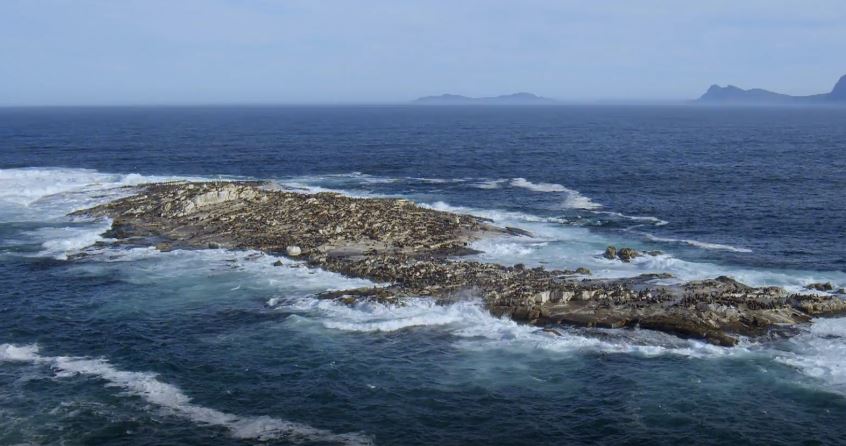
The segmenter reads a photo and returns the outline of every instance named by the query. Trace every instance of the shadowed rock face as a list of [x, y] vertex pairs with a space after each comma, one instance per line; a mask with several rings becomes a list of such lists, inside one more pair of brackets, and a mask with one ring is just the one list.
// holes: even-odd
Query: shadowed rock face
[[654, 285], [652, 279], [666, 277], [647, 276], [618, 280], [584, 280], [574, 271], [558, 271], [457, 260], [454, 256], [474, 252], [466, 247], [472, 240], [493, 235], [527, 236], [527, 232], [514, 228], [499, 228], [477, 217], [424, 209], [404, 199], [356, 199], [332, 193], [304, 194], [269, 189], [266, 184], [251, 182], [210, 182], [206, 183], [168, 183], [147, 185], [139, 194], [76, 213], [93, 216], [107, 216], [114, 219], [110, 237], [158, 244], [161, 250], [175, 247], [253, 249], [300, 258], [312, 266], [384, 283], [388, 286], [326, 293], [321, 297], [351, 302], [365, 298], [400, 302], [405, 296], [430, 296], [447, 302], [468, 295], [480, 296], [493, 314], [539, 325], [565, 324], [616, 328], [638, 326], [706, 340], [719, 345], [735, 345], [737, 335], [759, 336], [773, 329], [809, 321], [811, 317], [846, 313], [846, 301], [828, 296], [790, 295], [780, 288], [752, 288], [725, 277], [670, 287]]

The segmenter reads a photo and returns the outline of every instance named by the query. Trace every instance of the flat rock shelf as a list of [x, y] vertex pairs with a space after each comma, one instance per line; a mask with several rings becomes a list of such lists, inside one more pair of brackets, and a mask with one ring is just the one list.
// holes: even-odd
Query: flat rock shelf
[[265, 182], [177, 182], [150, 184], [140, 187], [137, 194], [73, 214], [94, 217], [110, 217], [113, 222], [108, 236], [122, 242], [151, 244], [160, 249], [221, 247], [232, 249], [253, 249], [303, 260], [310, 266], [382, 283], [386, 286], [323, 293], [320, 297], [352, 303], [366, 298], [399, 303], [407, 296], [429, 296], [445, 303], [468, 297], [481, 298], [492, 314], [544, 327], [567, 325], [618, 328], [638, 326], [725, 346], [736, 345], [739, 336], [761, 337], [775, 330], [791, 333], [789, 329], [817, 317], [846, 314], [846, 301], [835, 296], [814, 294], [791, 294], [778, 287], [754, 288], [725, 277], [670, 286], [653, 283], [660, 275], [647, 275], [626, 279], [605, 280], [584, 278], [590, 271], [548, 270], [462, 260], [460, 256], [476, 252], [468, 247], [472, 241], [491, 236], [523, 237], [532, 235], [518, 228], [500, 227], [483, 218], [423, 208], [405, 199], [354, 198], [334, 193], [307, 194], [277, 189]]

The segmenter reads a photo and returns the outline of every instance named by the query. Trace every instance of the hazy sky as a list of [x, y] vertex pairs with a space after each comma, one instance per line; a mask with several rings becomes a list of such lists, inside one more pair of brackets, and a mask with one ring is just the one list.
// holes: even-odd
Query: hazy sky
[[0, 0], [0, 105], [31, 104], [106, 104], [367, 102], [407, 101], [419, 96], [449, 92], [476, 96], [525, 91], [560, 99], [589, 100], [683, 99], [697, 97], [712, 83], [765, 88], [792, 94], [827, 92], [846, 70], [846, 0], [621, 1], [457, 0], [440, 1], [360, 0]]

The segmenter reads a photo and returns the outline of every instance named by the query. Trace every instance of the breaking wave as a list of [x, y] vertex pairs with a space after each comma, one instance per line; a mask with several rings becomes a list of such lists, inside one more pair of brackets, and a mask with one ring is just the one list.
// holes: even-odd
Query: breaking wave
[[149, 176], [134, 173], [126, 174], [117, 174], [103, 173], [92, 169], [70, 168], [13, 168], [11, 169], [0, 169], [0, 200], [26, 206], [53, 195], [81, 192], [91, 193], [101, 191], [129, 186], [136, 186], [144, 183], [183, 180], [202, 179], [197, 177]]
[[816, 319], [807, 331], [789, 340], [789, 351], [777, 353], [774, 360], [795, 368], [810, 377], [821, 381], [839, 393], [846, 395], [846, 318], [837, 318], [833, 319]]
[[571, 190], [559, 184], [551, 183], [533, 183], [523, 178], [515, 178], [511, 180], [510, 185], [514, 187], [524, 188], [525, 189], [536, 192], [570, 192]]
[[553, 192], [557, 192], [566, 193], [567, 196], [562, 204], [564, 208], [581, 209], [587, 210], [601, 208], [600, 204], [595, 203], [589, 198], [583, 195], [579, 192], [559, 184], [551, 183], [533, 183], [523, 178], [515, 178], [510, 181], [510, 186], [522, 188], [532, 191], [546, 193]]
[[81, 252], [85, 248], [93, 245], [98, 242], [109, 241], [101, 235], [111, 227], [111, 219], [104, 219], [99, 221], [80, 225], [60, 227], [46, 227], [24, 233], [27, 237], [40, 242], [42, 250], [36, 255], [44, 257], [52, 257], [58, 260], [67, 260], [69, 255]]
[[651, 223], [655, 226], [663, 226], [669, 224], [669, 222], [656, 217], [650, 216], [637, 216], [627, 215], [622, 213], [609, 211], [595, 211], [596, 213], [601, 214], [610, 215], [621, 218], [634, 221], [643, 222], [647, 222]]
[[326, 328], [352, 332], [393, 332], [414, 328], [433, 328], [445, 331], [454, 337], [456, 347], [464, 349], [506, 349], [524, 352], [540, 349], [552, 353], [598, 352], [605, 353], [628, 353], [652, 356], [668, 354], [695, 357], [722, 356], [747, 352], [744, 347], [729, 349], [693, 340], [685, 340], [666, 334], [645, 330], [607, 330], [569, 329], [543, 330], [536, 327], [517, 323], [510, 319], [493, 317], [484, 307], [479, 299], [471, 299], [442, 305], [429, 298], [410, 298], [397, 305], [374, 302], [360, 302], [353, 305], [344, 305], [331, 300], [306, 299], [289, 302], [272, 299], [266, 303], [271, 307], [304, 313]]
[[509, 180], [503, 179], [498, 180], [487, 180], [471, 184], [474, 187], [480, 189], [491, 190], [500, 188], [502, 184]]
[[323, 442], [352, 445], [373, 445], [372, 439], [360, 433], [338, 434], [304, 424], [266, 416], [241, 416], [224, 412], [192, 403], [191, 398], [176, 386], [159, 380], [156, 374], [121, 370], [110, 364], [108, 360], [69, 356], [42, 356], [37, 345], [24, 345], [0, 344], [0, 362], [22, 362], [43, 365], [52, 368], [58, 378], [68, 378], [79, 375], [96, 377], [105, 381], [107, 387], [117, 387], [132, 395], [140, 397], [151, 404], [170, 411], [174, 415], [190, 420], [195, 423], [222, 427], [227, 429], [233, 437], [240, 439], [250, 439], [263, 441], [281, 439], [295, 443], [314, 442]]
[[752, 357], [767, 359], [795, 368], [826, 390], [846, 394], [846, 319], [816, 319], [806, 332], [781, 343], [774, 341], [754, 342], [743, 338], [736, 347], [720, 347], [699, 341], [686, 339], [655, 331], [636, 329], [595, 329], [567, 328], [545, 329], [517, 323], [510, 319], [494, 317], [486, 310], [480, 300], [467, 300], [441, 305], [429, 298], [410, 298], [399, 304], [388, 304], [373, 302], [360, 302], [350, 306], [329, 300], [305, 299], [289, 302], [272, 299], [266, 303], [272, 307], [302, 313], [315, 323], [329, 329], [351, 332], [387, 333], [413, 329], [430, 329], [448, 333], [455, 347], [464, 350], [506, 350], [518, 353], [544, 352], [551, 355], [568, 355], [586, 353], [617, 354], [632, 354], [646, 357], [671, 356], [705, 359]]

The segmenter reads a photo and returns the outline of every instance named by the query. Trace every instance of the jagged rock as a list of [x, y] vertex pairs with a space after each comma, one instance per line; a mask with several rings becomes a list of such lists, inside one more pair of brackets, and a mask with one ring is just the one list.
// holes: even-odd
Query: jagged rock
[[824, 283], [811, 283], [805, 286], [805, 288], [820, 291], [831, 291], [834, 289], [832, 284], [830, 282], [826, 282]]
[[615, 246], [608, 246], [605, 251], [603, 255], [606, 259], [613, 260], [617, 258], [617, 250]]
[[284, 266], [284, 263], [280, 260], [278, 260], [273, 263], [273, 266], [278, 266], [276, 267]]
[[509, 235], [523, 236], [532, 237], [533, 235], [528, 231], [518, 228], [506, 226], [505, 229]]
[[624, 247], [617, 252], [617, 257], [624, 262], [630, 262], [634, 258], [638, 256], [638, 252], [632, 248]]

